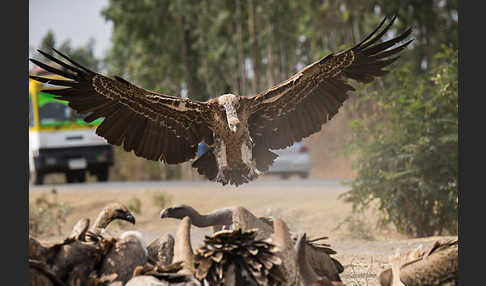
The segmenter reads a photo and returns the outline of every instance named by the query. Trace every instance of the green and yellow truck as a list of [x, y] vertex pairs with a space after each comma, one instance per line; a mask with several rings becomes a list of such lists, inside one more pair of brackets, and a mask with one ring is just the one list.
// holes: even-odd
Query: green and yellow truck
[[[68, 106], [67, 102], [56, 99], [49, 93], [49, 89], [54, 89], [55, 87], [29, 79], [29, 167], [30, 171], [29, 179], [32, 184], [43, 184], [45, 176], [50, 173], [64, 173], [67, 183], [85, 182], [87, 173], [95, 175], [98, 181], [107, 181], [110, 168], [113, 164], [113, 148], [106, 140], [95, 133], [95, 129], [102, 122], [102, 118], [89, 123], [82, 120], [86, 115], [78, 114]], [[40, 75], [58, 80], [59, 76], [51, 74], [39, 68], [31, 69], [30, 74]]]

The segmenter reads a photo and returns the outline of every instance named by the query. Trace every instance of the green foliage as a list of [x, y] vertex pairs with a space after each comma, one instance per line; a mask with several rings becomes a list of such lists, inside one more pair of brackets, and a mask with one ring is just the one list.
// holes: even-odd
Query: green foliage
[[457, 50], [444, 46], [434, 59], [437, 64], [424, 76], [413, 73], [411, 63], [392, 72], [392, 79], [397, 82], [392, 89], [368, 96], [373, 96], [381, 109], [381, 115], [350, 123], [353, 131], [352, 149], [361, 155], [357, 162], [358, 175], [350, 184], [352, 189], [344, 195], [345, 200], [353, 203], [354, 210], [365, 209], [373, 202], [377, 200], [384, 217], [380, 220], [381, 225], [393, 223], [400, 232], [410, 235], [421, 236], [448, 233], [457, 234], [458, 212], [458, 159], [457, 155], [458, 139], [458, 101]]
[[126, 205], [128, 209], [136, 214], [140, 214], [141, 212], [141, 208], [142, 204], [141, 200], [136, 197], [132, 197], [126, 204]]
[[[39, 46], [39, 49], [51, 55], [55, 55], [54, 51], [51, 49], [54, 48], [65, 54], [69, 56], [77, 62], [89, 68], [94, 71], [99, 71], [101, 61], [94, 56], [94, 51], [95, 39], [90, 39], [86, 45], [77, 47], [72, 47], [71, 43], [69, 39], [65, 41], [60, 45], [56, 47], [56, 42], [54, 33], [50, 29], [44, 37], [43, 37]], [[44, 62], [44, 58], [39, 53], [35, 52], [34, 54], [34, 58], [40, 59]]]
[[61, 44], [58, 48], [58, 50], [65, 54], [69, 55], [74, 60], [83, 65], [96, 72], [100, 70], [100, 60], [94, 56], [94, 52], [95, 40], [91, 38], [84, 46], [72, 47], [70, 40], [67, 40]]
[[[192, 18], [194, 12], [190, 9], [191, 5], [180, 5], [179, 1], [115, 1], [111, 0], [109, 5], [101, 14], [114, 24], [112, 39], [113, 47], [106, 59], [111, 73], [117, 74], [147, 88], [175, 96], [180, 95], [184, 80], [192, 82], [196, 85], [200, 84], [194, 72], [193, 67], [198, 66], [198, 57], [199, 51], [193, 49], [193, 41], [190, 34], [193, 29], [193, 22], [187, 20]], [[194, 66], [185, 74], [185, 67], [181, 46], [184, 41], [190, 45], [190, 56], [187, 60]], [[205, 88], [201, 87], [198, 99], [204, 99], [205, 93]], [[179, 24], [178, 20], [185, 20], [188, 24]], [[187, 37], [182, 38], [182, 34]], [[184, 19], [180, 18], [185, 15]]]
[[403, 29], [410, 26], [414, 27], [414, 34], [415, 40], [413, 44], [413, 48], [409, 56], [415, 58], [413, 69], [417, 72], [426, 72], [434, 60], [434, 55], [441, 49], [441, 45], [446, 43], [454, 49], [458, 49], [458, 20], [457, 16], [458, 1], [452, 0], [430, 0], [426, 1], [416, 0], [373, 0], [374, 5], [380, 8], [381, 13], [387, 15], [396, 14], [400, 17], [396, 27], [399, 29]]
[[[374, 28], [385, 15], [399, 15], [398, 19], [390, 33], [395, 33], [414, 26], [415, 48], [407, 53], [407, 57], [414, 60], [414, 70], [423, 71], [423, 63], [431, 64], [433, 54], [440, 48], [440, 43], [449, 43], [457, 48], [457, 2], [449, 0], [437, 1], [398, 0], [330, 1], [307, 0], [297, 1], [247, 1], [243, 0], [227, 1], [220, 0], [182, 1], [155, 0], [139, 1], [125, 1], [111, 0], [108, 6], [102, 13], [106, 20], [113, 23], [112, 48], [106, 59], [110, 72], [122, 76], [148, 88], [179, 97], [185, 90], [190, 98], [202, 100], [227, 92], [232, 92], [244, 95], [252, 95], [252, 83], [255, 74], [259, 74], [257, 91], [261, 91], [286, 79], [297, 71], [298, 66], [308, 64], [331, 53], [348, 47], [357, 42]], [[255, 43], [252, 42], [250, 26], [255, 26]], [[250, 16], [250, 2], [254, 9], [254, 20]]]
[[72, 207], [68, 204], [66, 202], [58, 201], [58, 198], [56, 189], [52, 189], [49, 195], [43, 195], [36, 199], [34, 203], [29, 203], [29, 233], [34, 236], [55, 234], [56, 230], [58, 235], [62, 235], [62, 227], [66, 222], [68, 217], [72, 211]]
[[157, 207], [161, 209], [162, 209], [170, 205], [172, 199], [171, 199], [170, 195], [166, 194], [165, 192], [161, 191], [162, 192], [155, 193], [152, 197], [153, 204]]
[[52, 30], [49, 30], [46, 35], [42, 38], [39, 48], [40, 50], [44, 51], [52, 56], [54, 53], [55, 52], [51, 49], [57, 45], [55, 45], [56, 43], [54, 33], [53, 34]]

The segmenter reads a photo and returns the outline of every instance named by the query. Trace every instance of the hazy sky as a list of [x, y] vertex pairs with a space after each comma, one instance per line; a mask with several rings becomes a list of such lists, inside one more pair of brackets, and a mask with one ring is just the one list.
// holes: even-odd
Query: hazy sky
[[101, 58], [110, 47], [112, 27], [111, 22], [106, 22], [100, 13], [102, 9], [108, 5], [108, 0], [29, 0], [29, 47], [37, 48], [49, 29], [53, 31], [57, 45], [62, 44], [66, 39], [71, 39], [71, 46], [74, 47], [87, 44], [90, 38], [95, 38], [95, 56]]

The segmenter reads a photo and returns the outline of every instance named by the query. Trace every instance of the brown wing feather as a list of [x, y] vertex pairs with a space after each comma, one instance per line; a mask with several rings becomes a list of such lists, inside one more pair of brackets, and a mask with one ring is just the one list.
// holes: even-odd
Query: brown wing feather
[[170, 164], [180, 163], [195, 157], [197, 150], [197, 144], [204, 139], [209, 143], [212, 134], [205, 120], [208, 119], [208, 110], [204, 103], [167, 96], [140, 88], [119, 77], [111, 78], [95, 73], [80, 65], [58, 51], [54, 51], [71, 63], [68, 64], [46, 53], [39, 51], [44, 56], [64, 69], [62, 70], [38, 61], [31, 59], [33, 63], [48, 71], [66, 78], [66, 80], [56, 80], [32, 75], [28, 77], [41, 82], [61, 86], [66, 88], [48, 91], [59, 99], [68, 101], [70, 107], [82, 114], [90, 113], [84, 120], [90, 122], [103, 116], [103, 123], [97, 128], [96, 133], [105, 138], [111, 144], [123, 146], [126, 151], [133, 151], [138, 156], [153, 160], [160, 160]]
[[354, 47], [336, 54], [332, 54], [314, 63], [309, 65], [287, 80], [265, 92], [249, 99], [252, 103], [252, 113], [249, 119], [250, 134], [257, 145], [262, 145], [269, 149], [279, 149], [287, 147], [320, 130], [322, 125], [333, 117], [348, 97], [348, 91], [354, 91], [353, 87], [346, 83], [347, 79], [353, 79], [362, 83], [372, 82], [376, 77], [385, 75], [388, 71], [382, 69], [396, 60], [398, 56], [390, 58], [407, 47], [411, 40], [399, 46], [389, 49], [408, 37], [411, 32], [411, 28], [395, 38], [376, 44], [395, 21], [395, 16], [386, 27], [379, 32], [386, 19], [369, 35], [361, 42]]

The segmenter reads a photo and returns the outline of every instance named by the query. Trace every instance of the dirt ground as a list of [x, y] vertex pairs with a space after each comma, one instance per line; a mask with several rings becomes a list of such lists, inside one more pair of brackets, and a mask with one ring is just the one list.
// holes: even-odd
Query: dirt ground
[[[135, 229], [142, 232], [147, 242], [167, 232], [174, 233], [179, 221], [172, 219], [160, 220], [159, 215], [161, 208], [155, 196], [164, 197], [170, 200], [169, 205], [184, 203], [192, 206], [201, 213], [207, 213], [218, 208], [237, 205], [244, 206], [258, 216], [280, 217], [287, 223], [292, 232], [305, 232], [310, 236], [325, 235], [329, 237], [328, 242], [337, 253], [335, 257], [344, 265], [345, 269], [341, 276], [344, 282], [350, 285], [378, 285], [375, 275], [388, 265], [388, 256], [394, 253], [398, 247], [403, 251], [411, 250], [421, 244], [426, 247], [434, 241], [444, 237], [433, 237], [417, 239], [408, 239], [395, 233], [392, 229], [379, 231], [375, 230], [376, 213], [372, 210], [365, 214], [360, 214], [354, 224], [346, 224], [342, 222], [353, 213], [350, 206], [337, 197], [348, 189], [337, 180], [307, 180], [293, 179], [282, 181], [271, 178], [263, 178], [237, 189], [209, 182], [145, 183], [124, 183], [46, 186], [31, 188], [30, 199], [32, 203], [41, 196], [49, 197], [53, 186], [57, 191], [57, 200], [68, 205], [71, 211], [62, 229], [62, 235], [54, 234], [46, 235], [38, 238], [46, 241], [60, 238], [68, 233], [76, 221], [82, 217], [89, 217], [93, 220], [105, 204], [112, 201], [117, 201], [130, 205], [139, 200], [140, 212], [135, 214], [137, 222], [135, 226], [124, 222], [118, 222], [111, 225], [108, 230], [112, 233]], [[192, 227], [192, 243], [195, 248], [199, 246], [205, 234], [209, 234], [211, 230]]]

